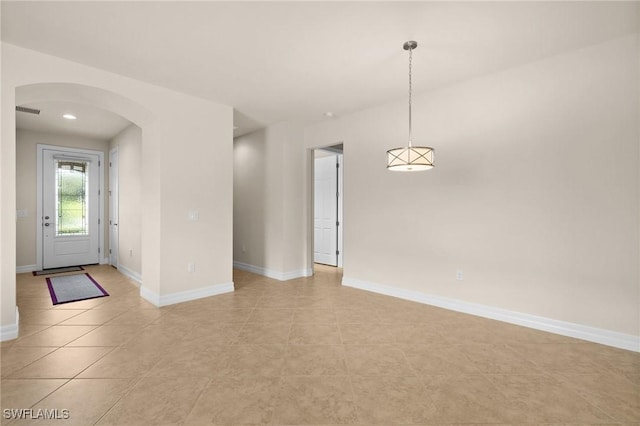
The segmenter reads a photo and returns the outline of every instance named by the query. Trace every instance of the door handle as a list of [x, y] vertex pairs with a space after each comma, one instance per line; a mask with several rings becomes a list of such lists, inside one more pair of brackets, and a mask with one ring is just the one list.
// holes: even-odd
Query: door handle
[[50, 227], [50, 223], [44, 223], [44, 226], [48, 227], [49, 225]]

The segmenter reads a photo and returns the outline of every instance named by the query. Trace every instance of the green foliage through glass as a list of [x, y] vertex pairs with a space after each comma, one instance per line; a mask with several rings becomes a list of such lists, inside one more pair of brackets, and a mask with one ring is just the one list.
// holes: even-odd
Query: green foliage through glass
[[89, 163], [85, 162], [56, 160], [57, 165], [56, 182], [56, 206], [57, 212], [56, 235], [60, 236], [75, 235], [88, 235], [88, 171]]

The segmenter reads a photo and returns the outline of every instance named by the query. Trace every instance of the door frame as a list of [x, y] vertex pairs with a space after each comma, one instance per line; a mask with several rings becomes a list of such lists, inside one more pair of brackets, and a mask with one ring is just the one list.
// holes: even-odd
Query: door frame
[[[98, 155], [100, 168], [104, 163], [104, 153], [103, 151], [42, 144], [37, 144], [36, 149], [37, 153], [36, 172], [36, 195], [37, 199], [36, 214], [36, 270], [42, 270], [43, 264], [43, 196], [43, 151], [46, 149], [67, 152], [73, 154]], [[98, 173], [99, 177], [99, 188], [98, 211], [99, 227], [98, 232], [99, 262], [101, 264], [105, 263], [104, 228], [104, 170], [101, 168]]]
[[343, 268], [343, 222], [343, 207], [344, 203], [343, 198], [343, 192], [344, 188], [343, 181], [343, 171], [344, 153], [342, 153], [337, 155], [337, 161], [339, 165], [337, 172], [337, 187], [338, 194], [337, 201], [337, 219], [339, 223], [337, 231], [337, 249], [339, 253], [337, 261], [337, 268]]
[[319, 150], [332, 151], [332, 147], [334, 147], [342, 145], [342, 150], [339, 154], [338, 183], [339, 190], [338, 209], [338, 217], [339, 223], [338, 230], [338, 242], [337, 244], [339, 252], [337, 268], [343, 268], [344, 256], [344, 176], [344, 141], [339, 141], [332, 144], [320, 146], [315, 146], [307, 148], [307, 163], [308, 167], [307, 180], [307, 242], [308, 240], [307, 251], [308, 264], [313, 276], [315, 264], [314, 247], [315, 247], [314, 228], [315, 198], [315, 150]]
[[[108, 255], [109, 260], [109, 264], [119, 270], [119, 225], [118, 223], [114, 225], [118, 227], [118, 231], [115, 238], [114, 237], [113, 228], [113, 220], [115, 219], [119, 222], [119, 154], [118, 145], [109, 151], [109, 160], [108, 164], [109, 168], [109, 187], [108, 191], [109, 211], [109, 251]], [[114, 244], [113, 243], [114, 239], [117, 239], [115, 246], [116, 250], [115, 254], [113, 253]], [[115, 264], [113, 259], [115, 255]]]

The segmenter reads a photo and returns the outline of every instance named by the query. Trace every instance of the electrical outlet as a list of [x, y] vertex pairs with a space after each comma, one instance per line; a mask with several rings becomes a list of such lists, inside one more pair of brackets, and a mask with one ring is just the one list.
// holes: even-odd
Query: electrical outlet
[[456, 280], [461, 281], [463, 280], [463, 271], [461, 270], [457, 270], [456, 273]]
[[129, 256], [132, 257], [133, 255], [133, 249], [129, 249]]
[[187, 264], [187, 272], [192, 273], [196, 272], [195, 271], [195, 263], [191, 262]]

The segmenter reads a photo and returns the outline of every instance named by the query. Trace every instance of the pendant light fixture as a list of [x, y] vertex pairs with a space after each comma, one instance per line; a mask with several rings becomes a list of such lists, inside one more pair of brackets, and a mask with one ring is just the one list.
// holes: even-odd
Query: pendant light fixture
[[409, 132], [408, 145], [405, 147], [395, 148], [387, 151], [387, 169], [393, 171], [417, 171], [428, 170], [434, 167], [434, 149], [430, 147], [417, 146], [413, 146], [412, 141], [412, 51], [417, 48], [417, 41], [406, 41], [403, 46], [404, 50], [409, 50]]

